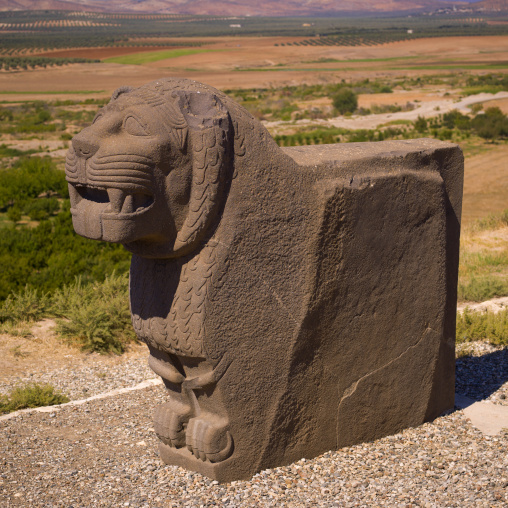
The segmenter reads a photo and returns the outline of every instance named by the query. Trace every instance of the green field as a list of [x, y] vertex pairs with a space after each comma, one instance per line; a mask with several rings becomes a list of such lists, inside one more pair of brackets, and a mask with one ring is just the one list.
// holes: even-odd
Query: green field
[[158, 61], [196, 54], [218, 51], [220, 50], [196, 49], [174, 49], [172, 50], [166, 50], [136, 53], [123, 56], [109, 58], [104, 60], [104, 62], [111, 63], [115, 63], [129, 65], [139, 65], [156, 62]]

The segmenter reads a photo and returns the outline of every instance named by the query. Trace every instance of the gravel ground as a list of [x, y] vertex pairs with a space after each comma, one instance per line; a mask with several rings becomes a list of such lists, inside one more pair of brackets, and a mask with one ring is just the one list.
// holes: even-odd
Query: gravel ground
[[29, 376], [12, 378], [9, 382], [0, 383], [0, 393], [8, 393], [14, 384], [24, 384], [30, 382], [36, 382], [42, 384], [50, 384], [73, 400], [83, 399], [118, 388], [123, 388], [133, 386], [145, 380], [157, 377], [147, 364], [148, 353], [144, 357], [128, 360], [124, 362], [112, 365], [106, 365], [102, 362], [90, 360], [75, 368], [63, 368], [41, 373], [34, 373]]
[[456, 392], [475, 400], [487, 400], [493, 403], [508, 406], [508, 347], [502, 348], [482, 342], [474, 342], [457, 345], [457, 351], [459, 355], [467, 353], [467, 356], [461, 356], [456, 361]]
[[[419, 507], [508, 506], [508, 430], [497, 436], [486, 436], [473, 427], [462, 411], [452, 412], [420, 427], [375, 441], [327, 453], [317, 458], [262, 472], [250, 480], [221, 485], [198, 474], [160, 463], [151, 420], [154, 406], [164, 401], [164, 390], [159, 386], [74, 406], [67, 406], [54, 413], [25, 413], [0, 423], [0, 507], [44, 507], [127, 506], [133, 507], [268, 506], [306, 507], [311, 506], [341, 507], [358, 506]], [[474, 356], [457, 360], [457, 391], [479, 401], [487, 397], [496, 403], [506, 403], [501, 397], [507, 391], [507, 351], [477, 343], [469, 346]], [[145, 359], [140, 359], [115, 367], [115, 377], [109, 372], [106, 381], [98, 376], [92, 365], [72, 371], [58, 370], [62, 389], [65, 385], [69, 393], [82, 394], [84, 386], [92, 393], [100, 388], [104, 391], [136, 383], [150, 373], [144, 370]], [[57, 384], [55, 374], [44, 374], [44, 380]]]

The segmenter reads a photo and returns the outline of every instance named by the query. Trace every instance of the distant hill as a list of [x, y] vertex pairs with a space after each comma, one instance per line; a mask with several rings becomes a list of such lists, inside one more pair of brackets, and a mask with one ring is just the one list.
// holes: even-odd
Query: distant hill
[[483, 8], [489, 10], [491, 10], [508, 11], [508, 0], [484, 0], [474, 4], [474, 7], [479, 8]]
[[[75, 3], [71, 1], [63, 0], [39, 0], [35, 1], [31, 0], [0, 0], [0, 11], [34, 10], [84, 10], [82, 4]], [[100, 11], [105, 11], [105, 9], [101, 7]]]
[[[346, 12], [378, 12], [382, 13], [421, 10], [431, 10], [450, 5], [460, 6], [465, 5], [476, 6], [467, 1], [423, 0], [280, 0], [258, 0], [254, 2], [250, 0], [36, 0], [0, 0], [0, 10], [71, 10], [105, 12], [171, 13], [182, 14], [243, 16], [247, 15], [258, 16], [299, 16], [319, 15]], [[484, 0], [481, 4], [507, 4], [508, 0]]]

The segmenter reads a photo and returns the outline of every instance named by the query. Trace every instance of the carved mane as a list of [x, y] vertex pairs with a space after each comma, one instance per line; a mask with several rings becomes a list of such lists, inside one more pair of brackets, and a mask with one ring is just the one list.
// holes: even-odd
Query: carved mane
[[[174, 252], [178, 257], [192, 252], [207, 234], [216, 220], [225, 199], [230, 181], [234, 176], [234, 157], [245, 155], [245, 134], [240, 132], [242, 123], [239, 119], [247, 116], [253, 119], [251, 115], [231, 101], [227, 96], [208, 86], [190, 80], [161, 79], [138, 88], [122, 87], [113, 94], [112, 101], [125, 93], [131, 94], [151, 106], [157, 109], [158, 115], [162, 117], [174, 146], [183, 153], [189, 151], [192, 155], [192, 183], [188, 214], [175, 240]], [[231, 119], [230, 112], [233, 108], [235, 113]]]
[[162, 115], [174, 146], [183, 153], [190, 153], [192, 160], [192, 179], [188, 213], [175, 241], [174, 252], [179, 254], [171, 259], [146, 259], [139, 256], [133, 256], [131, 271], [131, 308], [136, 334], [152, 347], [174, 354], [195, 357], [206, 357], [203, 340], [205, 333], [203, 327], [206, 311], [206, 302], [212, 289], [221, 286], [216, 270], [218, 263], [227, 263], [227, 256], [224, 248], [211, 238], [215, 224], [224, 206], [231, 181], [236, 175], [235, 159], [246, 155], [245, 142], [246, 134], [254, 129], [252, 122], [254, 118], [245, 110], [219, 91], [203, 84], [185, 80], [170, 79], [153, 82], [140, 88], [127, 90], [151, 106], [157, 107], [158, 115]]

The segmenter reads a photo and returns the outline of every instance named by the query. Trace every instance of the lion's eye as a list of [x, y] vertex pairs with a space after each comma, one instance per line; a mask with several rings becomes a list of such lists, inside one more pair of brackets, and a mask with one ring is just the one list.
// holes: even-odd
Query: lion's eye
[[92, 124], [95, 124], [103, 115], [102, 111], [101, 113], [100, 111], [95, 117], [92, 122]]
[[130, 134], [136, 136], [147, 136], [148, 133], [144, 126], [133, 116], [130, 116], [125, 119], [124, 126], [125, 130]]

